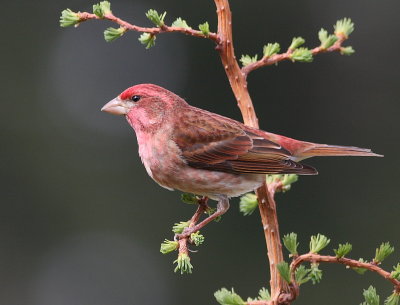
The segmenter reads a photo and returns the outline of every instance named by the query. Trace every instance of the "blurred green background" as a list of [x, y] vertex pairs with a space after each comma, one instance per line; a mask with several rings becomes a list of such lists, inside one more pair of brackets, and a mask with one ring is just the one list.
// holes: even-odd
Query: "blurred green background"
[[[124, 119], [101, 113], [100, 107], [132, 84], [148, 82], [164, 86], [185, 98], [193, 105], [237, 119], [241, 118], [217, 54], [210, 41], [174, 34], [159, 35], [155, 49], [146, 50], [137, 40], [139, 33], [129, 33], [113, 43], [104, 42], [102, 31], [113, 24], [106, 22], [87, 22], [76, 28], [61, 29], [57, 23], [62, 9], [90, 11], [92, 2], [73, 0], [14, 1], [3, 5], [1, 54], [1, 85], [3, 93], [0, 126], [1, 141], [0, 304], [15, 305], [41, 305], [216, 304], [212, 293], [222, 287], [234, 287], [241, 296], [255, 296], [269, 278], [265, 245], [258, 213], [246, 218], [238, 212], [238, 199], [232, 200], [232, 207], [220, 223], [213, 223], [204, 230], [206, 241], [198, 253], [193, 253], [194, 274], [182, 276], [173, 273], [174, 254], [165, 256], [158, 252], [163, 238], [172, 238], [171, 226], [175, 222], [186, 219], [194, 212], [193, 207], [180, 203], [180, 192], [170, 192], [160, 187], [148, 177], [138, 156], [135, 135]], [[400, 21], [398, 15], [400, 4], [398, 0], [277, 1], [231, 0], [236, 54], [261, 52], [263, 44], [276, 41], [286, 48], [294, 36], [303, 36], [310, 47], [318, 44], [317, 33], [321, 27], [329, 29], [340, 18], [351, 17], [357, 26], [348, 43], [357, 50], [351, 58], [333, 54], [319, 55], [312, 64], [286, 62], [254, 72], [249, 76], [249, 86], [262, 129], [309, 141], [374, 148], [375, 152], [385, 154], [385, 158], [327, 158], [307, 161], [319, 169], [319, 176], [301, 178], [286, 195], [277, 194], [281, 233], [295, 232], [299, 233], [302, 251], [306, 251], [310, 235], [320, 232], [332, 238], [332, 248], [345, 240], [354, 244], [353, 257], [372, 258], [376, 248], [382, 241], [391, 241], [398, 251], [383, 263], [389, 269], [400, 260], [398, 175], [400, 166], [396, 153], [400, 147], [399, 135], [400, 93], [398, 52]], [[385, 281], [369, 273], [363, 277], [340, 266], [323, 266], [324, 278], [320, 285], [305, 284], [296, 304], [360, 304], [363, 289], [374, 283], [383, 297], [392, 289]], [[113, 0], [112, 9], [116, 15], [140, 25], [149, 25], [143, 14], [150, 8], [168, 12], [167, 23], [181, 16], [194, 27], [208, 19], [212, 30], [216, 29], [214, 1]]]

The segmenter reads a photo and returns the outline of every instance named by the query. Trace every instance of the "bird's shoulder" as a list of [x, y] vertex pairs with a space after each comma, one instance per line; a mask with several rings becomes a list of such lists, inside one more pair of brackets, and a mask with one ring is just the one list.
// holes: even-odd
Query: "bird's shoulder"
[[243, 136], [246, 134], [241, 127], [239, 122], [217, 114], [188, 105], [187, 107], [178, 109], [176, 114], [173, 116], [177, 118], [174, 125], [173, 136], [177, 141], [177, 143], [183, 145], [182, 140], [185, 144], [190, 143], [204, 143], [225, 140], [239, 136]]
[[194, 161], [205, 161], [215, 163], [221, 162], [227, 160], [235, 160], [244, 157], [248, 158], [252, 156], [256, 153], [264, 155], [270, 153], [284, 155], [289, 154], [280, 145], [262, 137], [256, 130], [248, 127], [241, 123], [223, 116], [190, 106], [186, 109], [182, 110], [176, 115], [178, 119], [172, 133], [172, 138], [182, 151], [184, 157], [189, 160]]

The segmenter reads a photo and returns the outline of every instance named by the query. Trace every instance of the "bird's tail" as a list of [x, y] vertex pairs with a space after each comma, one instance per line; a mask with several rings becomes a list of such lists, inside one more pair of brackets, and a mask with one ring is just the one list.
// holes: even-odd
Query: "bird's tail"
[[324, 144], [315, 144], [309, 148], [302, 151], [299, 157], [303, 159], [316, 156], [359, 156], [380, 157], [384, 156], [379, 154], [374, 153], [369, 149], [347, 146], [328, 145]]

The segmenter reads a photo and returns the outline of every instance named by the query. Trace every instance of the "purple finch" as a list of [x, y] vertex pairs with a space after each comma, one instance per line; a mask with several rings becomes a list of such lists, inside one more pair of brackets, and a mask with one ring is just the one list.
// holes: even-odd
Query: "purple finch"
[[118, 115], [124, 115], [136, 133], [139, 147], [139, 154], [148, 174], [160, 185], [171, 190], [175, 189], [208, 197], [218, 201], [217, 211], [199, 224], [184, 232], [186, 236], [198, 230], [213, 219], [223, 214], [229, 207], [229, 197], [234, 197], [258, 188], [265, 180], [265, 174], [289, 173], [303, 175], [313, 175], [318, 173], [313, 167], [298, 162], [314, 156], [380, 156], [367, 149], [352, 147], [321, 144], [300, 141], [249, 127], [237, 121], [191, 106], [174, 93], [153, 84], [140, 84], [127, 89], [103, 107], [102, 111]]

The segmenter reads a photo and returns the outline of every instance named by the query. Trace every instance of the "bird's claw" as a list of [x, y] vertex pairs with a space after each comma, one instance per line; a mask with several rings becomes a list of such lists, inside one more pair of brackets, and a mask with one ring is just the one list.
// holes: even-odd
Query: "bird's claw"
[[191, 234], [187, 234], [183, 232], [184, 233], [179, 234], [175, 234], [174, 237], [174, 241], [178, 241], [189, 237], [190, 235]]
[[191, 234], [192, 234], [198, 231], [199, 230], [194, 229], [194, 227], [186, 227], [181, 234], [175, 234], [174, 237], [174, 241], [178, 241], [185, 238], [190, 238]]

